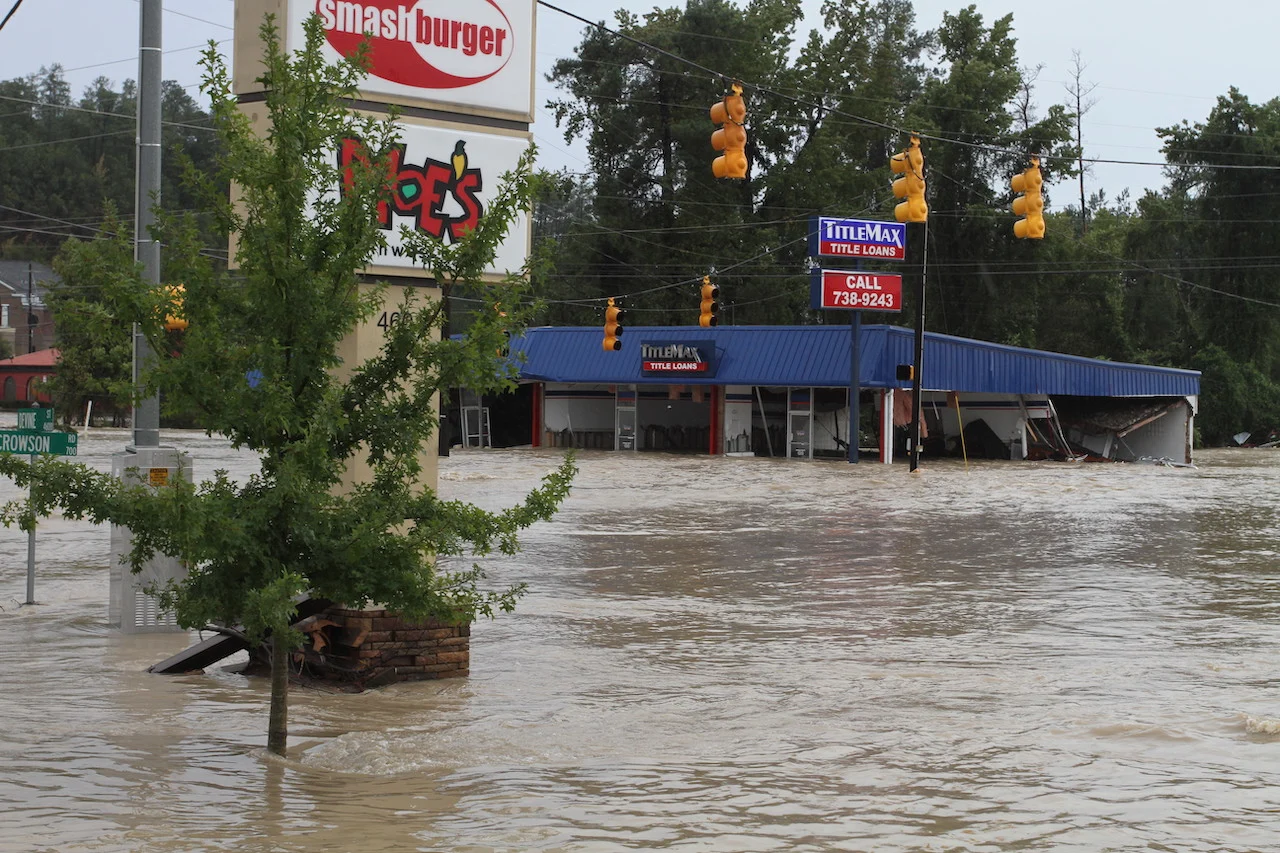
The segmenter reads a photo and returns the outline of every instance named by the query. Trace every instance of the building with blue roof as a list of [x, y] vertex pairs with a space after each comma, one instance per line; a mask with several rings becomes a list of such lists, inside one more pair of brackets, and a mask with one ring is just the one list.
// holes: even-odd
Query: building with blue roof
[[[626, 450], [659, 450], [810, 458], [847, 455], [851, 410], [859, 416], [858, 445], [888, 462], [901, 445], [903, 414], [911, 410], [910, 379], [900, 379], [900, 367], [914, 362], [914, 331], [890, 325], [861, 325], [856, 363], [859, 405], [851, 409], [849, 392], [854, 367], [850, 326], [631, 327], [624, 332], [620, 351], [604, 351], [600, 328], [533, 327], [510, 342], [532, 418], [531, 444]], [[1200, 377], [1198, 372], [1051, 353], [926, 332], [921, 370], [924, 452], [1031, 458], [1090, 456], [1118, 460], [1157, 459], [1189, 464]], [[463, 406], [464, 444], [481, 435], [482, 400]]]

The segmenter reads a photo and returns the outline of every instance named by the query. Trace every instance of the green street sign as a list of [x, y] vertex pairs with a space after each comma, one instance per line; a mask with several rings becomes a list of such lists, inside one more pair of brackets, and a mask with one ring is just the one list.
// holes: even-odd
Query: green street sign
[[23, 431], [53, 431], [54, 413], [53, 408], [30, 408], [28, 409], [19, 409], [17, 417], [17, 429]]
[[70, 456], [78, 456], [78, 437], [77, 433], [61, 432], [34, 432], [19, 430], [0, 430], [0, 453], [33, 454]]

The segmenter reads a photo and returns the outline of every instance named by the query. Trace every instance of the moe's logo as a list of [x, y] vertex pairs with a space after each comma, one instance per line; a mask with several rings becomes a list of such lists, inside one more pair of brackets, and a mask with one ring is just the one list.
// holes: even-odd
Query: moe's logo
[[344, 56], [352, 54], [368, 32], [371, 39], [371, 74], [386, 81], [422, 89], [454, 89], [470, 86], [493, 77], [505, 67], [514, 49], [514, 35], [510, 21], [495, 0], [369, 0], [365, 2], [346, 2], [342, 0], [316, 0], [315, 11], [320, 16], [329, 44]]
[[[377, 221], [384, 231], [392, 228], [392, 214], [414, 218], [414, 227], [446, 242], [453, 243], [476, 227], [484, 211], [477, 195], [483, 191], [482, 169], [470, 167], [465, 141], [458, 140], [447, 162], [425, 159], [421, 165], [407, 162], [404, 144], [396, 144], [389, 152], [388, 176], [392, 187], [391, 200], [378, 202]], [[359, 139], [345, 139], [339, 149], [338, 164], [342, 172], [342, 186], [344, 193], [350, 189], [353, 181], [353, 164], [367, 162], [366, 148]]]

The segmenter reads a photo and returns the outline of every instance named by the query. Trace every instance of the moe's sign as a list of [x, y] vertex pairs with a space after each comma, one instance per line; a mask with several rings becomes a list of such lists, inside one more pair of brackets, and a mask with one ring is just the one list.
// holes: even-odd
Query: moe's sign
[[371, 51], [371, 71], [361, 88], [366, 95], [388, 96], [396, 100], [421, 100], [452, 107], [465, 114], [474, 111], [508, 113], [526, 122], [532, 121], [533, 29], [533, 0], [289, 0], [291, 49], [301, 46], [303, 20], [315, 13], [320, 19], [332, 58], [350, 55], [368, 34]]
[[715, 377], [716, 372], [715, 347], [713, 341], [686, 341], [682, 342], [652, 341], [642, 341], [640, 347], [642, 374], [653, 376]]
[[[402, 124], [398, 128], [401, 140], [389, 153], [390, 197], [377, 205], [376, 216], [378, 224], [386, 233], [386, 244], [371, 261], [373, 266], [422, 269], [405, 251], [402, 227], [425, 233], [446, 244], [453, 244], [478, 225], [493, 199], [503, 173], [514, 169], [527, 145], [525, 137], [491, 134], [469, 129]], [[498, 276], [522, 268], [528, 253], [530, 224], [527, 214], [520, 214], [497, 249], [492, 267], [484, 272]], [[360, 139], [344, 140], [334, 155], [342, 176], [340, 192], [349, 188], [353, 163], [365, 156]]]

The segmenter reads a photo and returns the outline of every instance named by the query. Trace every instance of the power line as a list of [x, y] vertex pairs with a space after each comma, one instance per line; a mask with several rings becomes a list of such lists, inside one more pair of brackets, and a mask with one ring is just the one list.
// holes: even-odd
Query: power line
[[133, 130], [123, 130], [76, 137], [63, 138], [38, 142], [22, 144], [0, 148], [0, 152], [5, 152], [71, 142], [75, 142], [121, 135], [132, 134]]
[[1, 31], [4, 27], [14, 15], [24, 0], [16, 0], [16, 1], [4, 18], [0, 23], [0, 29]]
[[[61, 104], [50, 102], [21, 98], [14, 96], [0, 95], [0, 100], [22, 103], [45, 108], [78, 112], [106, 117], [121, 118], [135, 121], [137, 116], [125, 113], [118, 113], [67, 104]], [[182, 122], [168, 121], [162, 121], [164, 125], [208, 132], [215, 132], [215, 128]]]
[[[167, 7], [162, 10], [166, 13], [190, 19], [195, 21], [230, 30], [234, 30], [234, 26], [229, 26], [224, 24], [197, 17], [193, 15], [178, 11]], [[136, 2], [140, 2], [140, 0], [133, 0]]]

